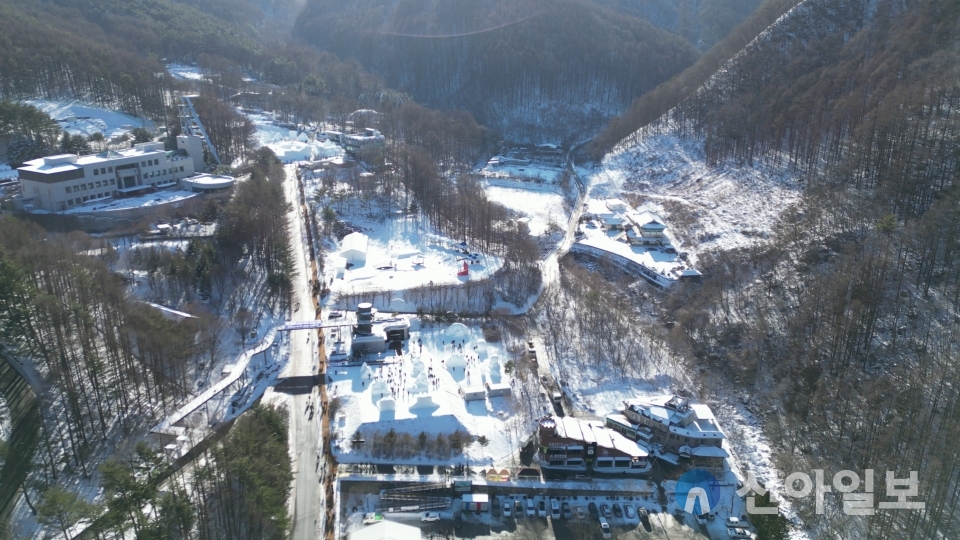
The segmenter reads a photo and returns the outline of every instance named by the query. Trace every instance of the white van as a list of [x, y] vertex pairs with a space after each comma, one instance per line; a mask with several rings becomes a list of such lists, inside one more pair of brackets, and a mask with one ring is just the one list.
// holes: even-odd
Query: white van
[[610, 527], [606, 519], [601, 515], [598, 519], [602, 537], [604, 540], [608, 540], [612, 538], [612, 532]]
[[555, 499], [551, 498], [550, 501], [551, 511], [551, 515], [552, 519], [557, 520], [561, 518], [561, 512], [559, 502]]

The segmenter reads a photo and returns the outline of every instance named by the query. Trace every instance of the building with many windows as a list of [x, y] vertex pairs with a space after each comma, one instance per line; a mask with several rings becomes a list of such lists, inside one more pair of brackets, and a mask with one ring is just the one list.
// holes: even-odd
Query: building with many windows
[[62, 211], [91, 202], [140, 194], [152, 190], [178, 186], [180, 180], [195, 175], [196, 157], [191, 155], [199, 146], [190, 142], [188, 137], [183, 137], [184, 147], [176, 151], [166, 151], [162, 142], [139, 143], [130, 149], [83, 156], [69, 154], [50, 156], [26, 162], [18, 170], [24, 202], [32, 202], [34, 209], [56, 212]]
[[609, 429], [599, 421], [584, 420], [571, 417], [559, 417], [554, 416], [541, 419], [537, 432], [538, 450], [537, 459], [542, 469], [571, 472], [591, 471], [600, 473], [631, 474], [646, 474], [650, 469], [647, 450], [615, 430]]
[[382, 151], [385, 141], [384, 136], [377, 130], [370, 128], [366, 128], [363, 133], [349, 134], [342, 136], [342, 143], [346, 151], [352, 155], [357, 155], [362, 149], [370, 147], [378, 149]]
[[621, 414], [613, 414], [606, 417], [606, 426], [633, 440], [653, 449], [660, 455], [670, 454], [676, 457], [688, 459], [695, 465], [713, 469], [722, 469], [724, 460], [728, 457], [727, 451], [722, 448], [725, 436], [708, 405], [692, 403], [686, 398], [668, 395], [627, 402]]

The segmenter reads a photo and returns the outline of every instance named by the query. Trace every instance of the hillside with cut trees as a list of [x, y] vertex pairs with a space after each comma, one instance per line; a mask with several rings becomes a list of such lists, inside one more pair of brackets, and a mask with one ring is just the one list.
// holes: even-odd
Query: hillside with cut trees
[[328, 0], [310, 0], [297, 22], [295, 33], [301, 40], [345, 58], [355, 57], [368, 69], [380, 75], [390, 85], [411, 95], [416, 101], [435, 108], [461, 108], [471, 112], [480, 123], [497, 130], [509, 139], [541, 142], [543, 138], [571, 142], [592, 134], [611, 116], [624, 110], [633, 98], [655, 87], [694, 62], [698, 52], [686, 41], [637, 18], [586, 3], [555, 0], [546, 3], [497, 1], [405, 2], [390, 9], [371, 1], [353, 2], [347, 6]]
[[666, 310], [677, 321], [668, 334], [674, 348], [709, 369], [704, 385], [749, 394], [763, 413], [765, 432], [778, 447], [780, 470], [805, 471], [816, 468], [875, 470], [878, 500], [888, 500], [884, 471], [895, 471], [899, 479], [919, 470], [920, 489], [914, 500], [925, 501], [926, 512], [878, 510], [875, 516], [848, 516], [839, 511], [840, 499], [827, 499], [835, 510], [817, 515], [811, 498], [792, 501], [806, 524], [817, 538], [860, 536], [874, 538], [948, 538], [960, 535], [960, 452], [955, 445], [960, 418], [957, 349], [960, 314], [960, 195], [956, 149], [960, 141], [958, 57], [960, 7], [946, 0], [862, 3], [839, 0], [808, 0], [793, 10], [680, 106], [620, 144], [626, 150], [651, 133], [668, 133], [702, 146], [707, 164], [749, 167], [763, 163], [783, 166], [803, 182], [802, 203], [783, 214], [768, 244], [733, 252], [718, 252], [700, 258], [707, 281], [671, 296]]

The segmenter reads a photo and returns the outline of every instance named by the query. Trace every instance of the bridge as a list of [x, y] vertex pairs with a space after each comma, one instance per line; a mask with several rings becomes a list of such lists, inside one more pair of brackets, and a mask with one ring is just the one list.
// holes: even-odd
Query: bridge
[[356, 321], [345, 319], [336, 323], [325, 323], [321, 320], [305, 321], [289, 321], [278, 327], [276, 331], [283, 331], [306, 330], [315, 329], [338, 328], [352, 326], [356, 324]]
[[216, 396], [234, 386], [245, 373], [250, 362], [255, 355], [265, 352], [275, 341], [280, 327], [276, 327], [267, 333], [261, 341], [254, 347], [244, 350], [238, 357], [230, 374], [216, 383], [187, 403], [175, 411], [151, 430], [152, 433], [177, 437], [179, 433], [173, 429], [178, 423]]
[[288, 321], [270, 330], [258, 344], [251, 348], [244, 350], [237, 358], [229, 375], [212, 385], [205, 391], [175, 411], [151, 430], [152, 433], [176, 437], [179, 433], [173, 428], [191, 414], [215, 397], [231, 388], [243, 386], [241, 380], [254, 356], [264, 352], [273, 345], [279, 333], [301, 330], [348, 327], [353, 325], [356, 321], [346, 318], [336, 323], [325, 323], [321, 320], [301, 321]]

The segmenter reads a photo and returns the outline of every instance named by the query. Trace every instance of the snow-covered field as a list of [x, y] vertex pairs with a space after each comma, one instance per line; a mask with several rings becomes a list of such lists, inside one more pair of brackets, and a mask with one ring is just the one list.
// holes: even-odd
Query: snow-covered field
[[693, 254], [728, 250], [753, 245], [767, 237], [771, 228], [785, 209], [799, 202], [801, 193], [799, 178], [786, 167], [776, 167], [759, 162], [753, 166], [725, 163], [719, 166], [711, 166], [706, 163], [702, 143], [679, 137], [668, 127], [661, 127], [659, 131], [647, 126], [607, 155], [597, 168], [581, 170], [581, 174], [591, 186], [591, 196], [622, 197], [630, 193], [655, 207], [667, 220], [672, 229], [684, 242], [683, 248]]
[[334, 293], [354, 294], [369, 291], [399, 291], [425, 285], [451, 285], [489, 277], [503, 265], [503, 259], [496, 255], [480, 253], [476, 263], [468, 265], [470, 275], [466, 277], [456, 275], [463, 268], [463, 254], [453, 247], [457, 242], [449, 238], [432, 233], [420, 218], [401, 215], [381, 221], [365, 217], [358, 212], [342, 216], [343, 220], [360, 229], [369, 239], [365, 263], [346, 270], [342, 277], [337, 277], [337, 264], [341, 256], [339, 244], [325, 254], [324, 278]]
[[202, 70], [198, 66], [194, 66], [181, 64], [170, 64], [166, 66], [169, 73], [175, 78], [181, 80], [200, 81], [205, 79], [206, 77]]
[[486, 178], [497, 179], [518, 179], [530, 182], [554, 184], [558, 183], [562, 175], [563, 170], [562, 167], [552, 166], [534, 162], [529, 165], [509, 165], [495, 166], [487, 165], [478, 172]]
[[492, 180], [487, 180], [484, 189], [488, 199], [516, 212], [526, 219], [531, 235], [540, 236], [544, 234], [554, 225], [561, 230], [566, 230], [569, 214], [564, 204], [564, 198], [557, 188], [551, 185], [521, 183]]
[[[332, 395], [341, 397], [342, 406], [332, 424], [338, 440], [333, 444], [340, 463], [385, 461], [369, 455], [364, 446], [352, 447], [351, 438], [358, 429], [369, 439], [374, 430], [383, 435], [393, 428], [398, 434], [408, 433], [415, 438], [423, 431], [433, 440], [439, 432], [446, 435], [458, 430], [467, 432], [474, 436], [484, 435], [489, 441], [487, 447], [473, 446], [462, 456], [453, 456], [454, 461], [475, 464], [496, 464], [512, 455], [529, 432], [516, 416], [516, 397], [497, 397], [467, 402], [460, 396], [459, 389], [481, 387], [486, 383], [513, 383], [503, 367], [509, 358], [502, 343], [486, 343], [479, 329], [455, 324], [429, 324], [412, 333], [402, 358], [391, 351], [384, 355], [367, 355], [368, 365], [347, 367], [333, 366], [328, 372]], [[421, 456], [405, 459], [386, 459], [391, 463], [450, 463], [452, 458]]]
[[330, 141], [319, 141], [312, 139], [305, 133], [278, 126], [272, 114], [268, 113], [244, 113], [256, 127], [256, 136], [261, 146], [265, 146], [271, 149], [283, 163], [293, 163], [299, 161], [315, 161], [343, 156], [344, 152], [340, 146]]
[[132, 132], [135, 128], [143, 127], [154, 133], [155, 129], [154, 123], [148, 120], [131, 116], [123, 113], [100, 108], [74, 100], [66, 101], [28, 100], [27, 103], [47, 113], [60, 124], [63, 130], [73, 135], [81, 135], [86, 137], [98, 132], [108, 139], [116, 138]]
[[581, 227], [585, 237], [577, 241], [580, 244], [599, 249], [619, 256], [623, 258], [641, 265], [658, 273], [676, 279], [680, 272], [689, 266], [676, 255], [667, 253], [658, 246], [644, 246], [632, 245], [620, 239], [625, 233], [619, 230], [605, 230], [595, 222], [588, 222]]

